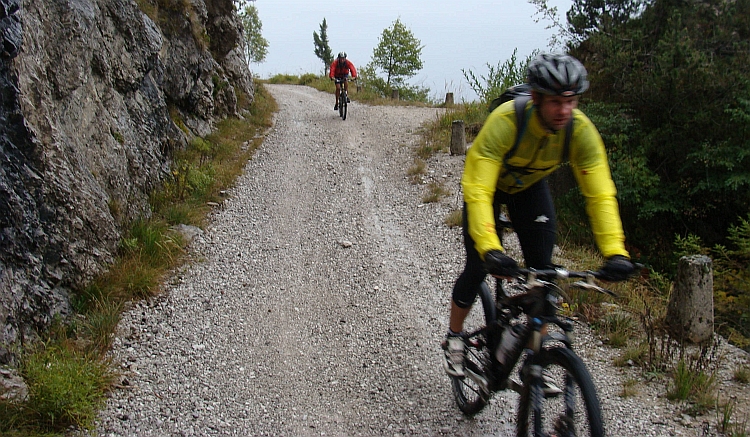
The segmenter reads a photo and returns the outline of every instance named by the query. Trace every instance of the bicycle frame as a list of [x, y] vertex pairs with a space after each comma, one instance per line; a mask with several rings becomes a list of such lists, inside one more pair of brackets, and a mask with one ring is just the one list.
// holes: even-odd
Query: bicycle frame
[[[482, 284], [481, 294], [485, 313], [492, 322], [466, 336], [469, 342], [486, 341], [488, 349], [494, 352], [498, 346], [502, 332], [525, 315], [527, 320], [522, 323], [525, 327], [523, 334], [518, 340], [523, 347], [516, 348], [514, 355], [507, 357], [504, 364], [498, 363], [493, 354], [490, 359], [489, 371], [484, 377], [468, 370], [466, 374], [487, 392], [483, 394], [489, 397], [493, 392], [510, 389], [519, 393], [523, 385], [510, 379], [511, 373], [525, 352], [527, 361], [541, 350], [546, 344], [553, 343], [561, 344], [572, 350], [573, 338], [573, 323], [558, 316], [558, 309], [553, 301], [555, 294], [566, 295], [554, 281], [538, 280], [534, 270], [523, 270], [528, 276], [523, 279], [525, 292], [515, 296], [506, 296], [499, 285], [494, 300], [486, 282]], [[575, 283], [580, 287], [603, 289], [593, 284], [594, 272], [573, 272], [549, 270], [541, 270], [546, 277], [556, 273], [566, 277], [571, 273], [576, 277], [588, 279], [585, 283]], [[546, 332], [549, 325], [558, 326], [562, 332]]]
[[348, 81], [348, 76], [341, 78], [335, 78], [335, 83], [339, 85], [339, 93], [337, 97], [338, 100], [339, 114], [343, 121], [346, 119], [347, 111], [347, 102], [348, 94], [346, 90], [346, 84]]

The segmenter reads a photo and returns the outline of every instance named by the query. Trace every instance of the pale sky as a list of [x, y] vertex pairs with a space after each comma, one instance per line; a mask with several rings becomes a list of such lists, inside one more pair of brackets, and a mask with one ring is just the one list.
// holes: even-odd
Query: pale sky
[[[252, 72], [263, 79], [279, 73], [286, 74], [322, 73], [323, 63], [314, 55], [313, 32], [318, 32], [323, 19], [327, 21], [329, 44], [334, 54], [344, 50], [357, 69], [369, 63], [383, 31], [399, 19], [424, 46], [421, 58], [425, 67], [408, 82], [430, 88], [432, 96], [442, 101], [446, 92], [453, 92], [457, 100], [474, 100], [476, 96], [465, 81], [461, 69], [470, 70], [479, 75], [487, 73], [487, 63], [495, 65], [508, 59], [517, 47], [519, 58], [523, 59], [534, 50], [550, 51], [549, 40], [555, 31], [546, 28], [549, 22], [536, 23], [535, 6], [522, 0], [468, 0], [462, 1], [424, 0], [327, 1], [315, 0], [256, 0], [255, 5], [263, 25], [262, 34], [269, 42], [268, 54], [264, 63], [251, 65]], [[564, 17], [573, 0], [549, 0], [550, 6], [557, 6], [559, 14]]]

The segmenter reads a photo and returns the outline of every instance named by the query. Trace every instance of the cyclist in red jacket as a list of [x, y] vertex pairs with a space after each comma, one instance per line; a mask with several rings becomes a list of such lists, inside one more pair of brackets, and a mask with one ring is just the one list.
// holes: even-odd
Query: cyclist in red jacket
[[[338, 79], [342, 79], [346, 78], [351, 74], [352, 78], [356, 80], [357, 73], [355, 68], [351, 61], [348, 60], [346, 52], [340, 52], [337, 57], [330, 66], [329, 76], [331, 80]], [[336, 102], [333, 110], [338, 110], [338, 96], [340, 92], [340, 82], [335, 82], [336, 90], [335, 94]], [[344, 87], [348, 95], [348, 81], [343, 81]], [[348, 96], [347, 98], [347, 104], [349, 101]]]

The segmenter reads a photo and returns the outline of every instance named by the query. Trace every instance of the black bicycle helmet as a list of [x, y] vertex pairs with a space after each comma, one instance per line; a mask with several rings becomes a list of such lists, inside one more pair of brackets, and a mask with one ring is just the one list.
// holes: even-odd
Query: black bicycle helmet
[[338, 58], [341, 59], [346, 59], [347, 57], [347, 56], [346, 52], [341, 52], [338, 54]]
[[562, 54], [540, 54], [529, 64], [528, 71], [528, 82], [534, 90], [544, 94], [552, 95], [569, 96], [577, 95], [581, 94], [587, 90], [589, 86], [586, 69], [579, 61], [571, 56]]

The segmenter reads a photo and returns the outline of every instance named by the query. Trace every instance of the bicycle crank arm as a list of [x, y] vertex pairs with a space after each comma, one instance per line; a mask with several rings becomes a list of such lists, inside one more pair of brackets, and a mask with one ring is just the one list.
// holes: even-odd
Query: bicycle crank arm
[[523, 387], [523, 386], [514, 380], [510, 378], [508, 378], [506, 382], [506, 388], [520, 394]]
[[482, 397], [486, 400], [489, 400], [490, 394], [489, 384], [486, 378], [474, 372], [469, 369], [464, 369], [466, 376], [476, 383], [479, 387], [481, 392]]

